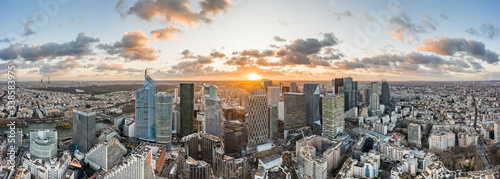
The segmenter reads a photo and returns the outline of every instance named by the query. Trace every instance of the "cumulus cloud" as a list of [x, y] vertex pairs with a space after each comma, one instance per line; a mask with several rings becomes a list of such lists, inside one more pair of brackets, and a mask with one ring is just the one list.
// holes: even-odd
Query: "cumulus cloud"
[[436, 26], [438, 25], [438, 21], [425, 14], [423, 16], [422, 24], [418, 24], [413, 22], [411, 18], [406, 14], [402, 13], [400, 16], [392, 18], [388, 21], [393, 27], [393, 29], [392, 34], [395, 39], [402, 41], [408, 40], [407, 41], [411, 42], [407, 36], [409, 35], [410, 36], [416, 39], [419, 39], [418, 35], [421, 33], [425, 33], [431, 31], [436, 30]]
[[83, 66], [73, 58], [69, 57], [64, 60], [59, 61], [54, 64], [50, 63], [46, 63], [42, 65], [38, 71], [41, 75], [46, 76], [57, 76], [64, 75], [70, 72], [74, 69], [78, 68]]
[[158, 56], [156, 55], [157, 49], [153, 47], [147, 47], [147, 44], [151, 39], [146, 36], [142, 31], [138, 30], [133, 32], [128, 32], [123, 35], [121, 41], [116, 42], [112, 44], [100, 44], [96, 47], [106, 51], [109, 55], [115, 55], [117, 54], [122, 57], [128, 60], [136, 60], [153, 61], [158, 59]]
[[463, 53], [482, 60], [490, 64], [496, 64], [499, 60], [498, 54], [489, 50], [485, 47], [484, 43], [472, 40], [461, 38], [454, 38], [443, 37], [435, 40], [430, 38], [428, 39], [418, 47], [419, 50], [432, 52], [443, 55], [452, 56], [459, 53]]
[[229, 0], [203, 0], [200, 2], [201, 10], [199, 13], [192, 10], [189, 0], [140, 0], [131, 7], [126, 9], [126, 3], [122, 0], [117, 3], [115, 9], [124, 17], [128, 15], [135, 15], [141, 19], [149, 21], [155, 18], [161, 18], [165, 22], [175, 22], [189, 25], [194, 24], [201, 22], [209, 23], [213, 20], [213, 16], [209, 15], [215, 15], [221, 12], [225, 12], [229, 9], [231, 4]]
[[11, 39], [7, 38], [3, 38], [5, 39], [0, 39], [0, 42], [10, 43], [11, 41]]
[[477, 28], [469, 28], [465, 30], [468, 33], [475, 36], [484, 38], [488, 40], [493, 40], [498, 38], [499, 36], [500, 38], [500, 28], [490, 23], [485, 23], [483, 24]]
[[27, 45], [17, 43], [11, 44], [6, 48], [0, 50], [0, 59], [5, 60], [15, 59], [21, 57], [25, 59], [30, 61], [34, 61], [46, 58], [53, 58], [63, 56], [73, 56], [80, 57], [86, 55], [92, 54], [92, 44], [100, 41], [98, 38], [94, 38], [87, 36], [83, 33], [79, 33], [76, 39], [72, 41], [64, 43], [54, 43], [52, 42], [40, 45], [27, 46]]
[[179, 29], [179, 27], [174, 26], [170, 26], [162, 29], [158, 29], [153, 31], [151, 31], [151, 35], [153, 35], [156, 39], [165, 40], [179, 38], [181, 38], [181, 36], [176, 36], [175, 33], [179, 33], [183, 32]]

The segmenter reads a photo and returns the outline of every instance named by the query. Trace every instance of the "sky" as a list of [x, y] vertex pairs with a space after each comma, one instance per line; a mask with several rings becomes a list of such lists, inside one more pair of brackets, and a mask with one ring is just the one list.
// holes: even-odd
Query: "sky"
[[500, 80], [500, 20], [499, 1], [422, 1], [404, 0], [400, 1], [278, 0], [113, 0], [107, 1], [36, 0], [32, 1], [4, 1], [0, 7], [0, 66], [1, 76], [7, 79], [7, 65], [16, 65], [18, 81], [35, 81], [41, 79], [95, 81], [118, 80], [143, 80], [145, 68], [154, 80], [246, 80], [250, 74], [274, 80], [330, 80], [334, 78], [350, 76], [359, 81], [372, 81], [384, 79], [390, 81], [469, 81]]

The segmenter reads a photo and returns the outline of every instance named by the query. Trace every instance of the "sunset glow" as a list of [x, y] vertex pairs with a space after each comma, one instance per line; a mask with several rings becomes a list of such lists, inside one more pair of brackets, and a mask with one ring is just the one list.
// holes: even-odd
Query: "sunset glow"
[[248, 80], [259, 80], [261, 77], [257, 75], [252, 73], [253, 74], [249, 74], [248, 76]]

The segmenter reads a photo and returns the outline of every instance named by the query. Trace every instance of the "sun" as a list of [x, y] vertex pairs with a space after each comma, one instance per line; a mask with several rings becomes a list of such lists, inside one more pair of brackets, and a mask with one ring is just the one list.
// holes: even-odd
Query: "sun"
[[248, 80], [259, 80], [261, 77], [253, 73], [248, 75]]

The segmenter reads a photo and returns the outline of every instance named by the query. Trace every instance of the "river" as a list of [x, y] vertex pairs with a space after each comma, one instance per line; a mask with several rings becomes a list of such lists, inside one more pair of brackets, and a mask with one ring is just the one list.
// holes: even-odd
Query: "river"
[[[52, 123], [37, 123], [29, 124], [27, 125], [29, 126], [21, 128], [23, 129], [23, 134], [29, 134], [30, 130], [35, 129], [55, 129], [57, 130], [58, 134], [58, 138], [62, 138], [72, 136], [72, 128], [60, 128], [56, 129], [56, 124], [55, 122]], [[104, 122], [100, 122], [96, 123], [96, 130], [98, 130], [106, 127], [111, 125], [111, 124]], [[0, 134], [4, 134], [4, 131], [6, 131], [9, 129], [5, 127], [1, 127], [0, 130]]]

